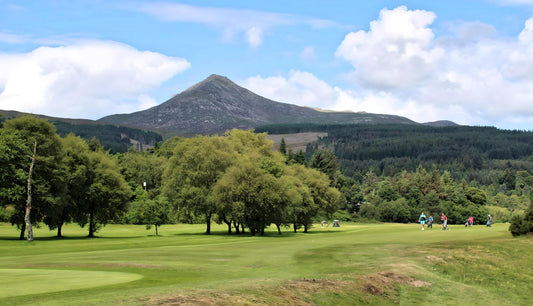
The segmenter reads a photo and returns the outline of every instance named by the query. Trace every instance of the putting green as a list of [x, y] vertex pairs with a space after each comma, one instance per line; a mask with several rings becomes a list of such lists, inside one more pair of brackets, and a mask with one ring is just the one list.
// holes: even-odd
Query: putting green
[[91, 271], [65, 270], [41, 269], [0, 269], [0, 289], [0, 298], [33, 294], [62, 291], [77, 289], [81, 289], [128, 282], [140, 279], [144, 276], [138, 274], [117, 272]]

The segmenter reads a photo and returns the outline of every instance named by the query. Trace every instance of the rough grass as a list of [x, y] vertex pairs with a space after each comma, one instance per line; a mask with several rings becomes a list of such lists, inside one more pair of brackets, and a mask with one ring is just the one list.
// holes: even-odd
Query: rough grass
[[285, 140], [287, 151], [292, 150], [292, 152], [296, 154], [301, 150], [305, 153], [307, 144], [308, 144], [317, 140], [321, 137], [327, 136], [329, 134], [322, 132], [302, 132], [304, 133], [282, 134], [277, 134], [267, 135], [267, 138], [274, 141], [274, 149], [278, 151], [281, 141], [282, 137]]
[[[154, 236], [142, 226], [110, 225], [102, 229], [98, 238], [87, 239], [85, 230], [71, 224], [62, 231], [67, 238], [57, 239], [44, 228], [35, 230], [35, 242], [17, 241], [18, 232], [7, 224], [0, 224], [0, 268], [0, 272], [16, 294], [7, 294], [4, 285], [0, 284], [3, 304], [36, 304], [53, 305], [91, 304], [162, 305], [285, 305], [422, 304], [446, 304], [528, 305], [533, 289], [533, 238], [513, 238], [507, 230], [508, 225], [498, 224], [491, 228], [451, 226], [449, 232], [438, 229], [420, 231], [418, 225], [386, 224], [341, 224], [341, 228], [321, 228], [317, 224], [309, 234], [285, 232], [279, 237], [273, 228], [263, 237], [226, 235], [224, 226], [214, 226], [212, 235], [203, 235], [204, 225], [182, 225], [162, 226], [159, 236]], [[46, 289], [51, 279], [64, 280], [63, 286]], [[113, 276], [139, 276], [109, 283]], [[88, 277], [86, 273], [96, 273], [100, 278]], [[77, 282], [86, 284], [78, 287], [71, 285]], [[44, 273], [46, 278], [39, 280], [38, 276]]]

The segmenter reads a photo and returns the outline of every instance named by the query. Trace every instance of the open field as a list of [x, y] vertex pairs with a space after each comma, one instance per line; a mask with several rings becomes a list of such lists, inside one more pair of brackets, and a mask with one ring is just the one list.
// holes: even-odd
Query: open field
[[224, 226], [213, 225], [214, 235], [204, 235], [205, 225], [171, 225], [160, 227], [161, 236], [154, 236], [142, 226], [126, 225], [109, 225], [101, 230], [98, 238], [88, 239], [86, 230], [74, 225], [65, 226], [63, 233], [68, 238], [58, 239], [45, 228], [35, 229], [35, 242], [17, 241], [18, 232], [8, 224], [0, 223], [0, 299], [4, 305], [28, 304], [51, 305], [104, 304], [135, 305], [139, 304], [210, 305], [328, 305], [386, 304], [453, 305], [459, 304], [506, 305], [530, 305], [533, 289], [533, 237], [511, 238], [507, 224], [495, 224], [491, 229], [481, 225], [470, 228], [451, 226], [449, 231], [442, 231], [438, 228], [422, 231], [416, 224], [341, 224], [340, 228], [322, 228], [317, 224], [308, 234], [285, 232], [279, 237], [272, 228], [265, 236], [226, 235]]
[[281, 141], [281, 139], [284, 138], [286, 145], [287, 151], [290, 149], [293, 153], [297, 153], [301, 150], [305, 153], [307, 144], [316, 141], [319, 137], [323, 137], [327, 136], [327, 133], [321, 132], [301, 132], [303, 133], [283, 134], [277, 134], [267, 135], [267, 138], [274, 141], [274, 149], [278, 151]]

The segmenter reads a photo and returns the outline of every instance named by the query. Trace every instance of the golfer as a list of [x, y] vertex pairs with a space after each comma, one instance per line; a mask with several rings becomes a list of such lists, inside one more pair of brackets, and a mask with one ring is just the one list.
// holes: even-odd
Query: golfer
[[424, 212], [422, 212], [419, 218], [419, 221], [421, 225], [421, 230], [424, 230], [424, 226], [426, 219], [426, 214], [425, 216]]

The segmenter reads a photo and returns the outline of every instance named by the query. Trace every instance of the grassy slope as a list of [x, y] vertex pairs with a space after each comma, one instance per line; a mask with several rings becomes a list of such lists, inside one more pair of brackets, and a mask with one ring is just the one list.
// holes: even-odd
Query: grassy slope
[[[417, 225], [387, 224], [342, 224], [340, 228], [313, 228], [309, 234], [285, 232], [281, 237], [272, 230], [264, 237], [225, 235], [225, 227], [215, 225], [215, 235], [202, 235], [204, 225], [182, 225], [162, 226], [159, 238], [141, 226], [113, 225], [103, 228], [98, 239], [85, 239], [86, 230], [70, 224], [63, 231], [68, 238], [60, 240], [54, 239], [52, 233], [43, 228], [36, 231], [37, 240], [32, 243], [15, 240], [18, 235], [14, 228], [6, 224], [0, 224], [0, 269], [11, 269], [11, 288], [24, 287], [29, 276], [17, 275], [16, 269], [35, 269], [36, 274], [46, 269], [51, 276], [64, 277], [65, 273], [79, 273], [79, 281], [65, 282], [63, 291], [55, 291], [45, 282], [34, 282], [32, 289], [48, 293], [24, 295], [14, 289], [2, 300], [8, 304], [137, 304], [182, 303], [212, 305], [257, 304], [360, 304], [369, 303], [392, 304], [396, 303], [445, 304], [527, 305], [533, 288], [533, 238], [512, 238], [507, 230], [508, 225], [498, 224], [491, 228], [476, 226], [467, 229], [454, 225], [448, 232], [437, 229], [421, 231]], [[108, 272], [120, 272], [141, 275], [142, 279], [90, 288], [75, 286], [78, 282], [88, 282], [84, 272], [97, 271], [101, 276]]]

